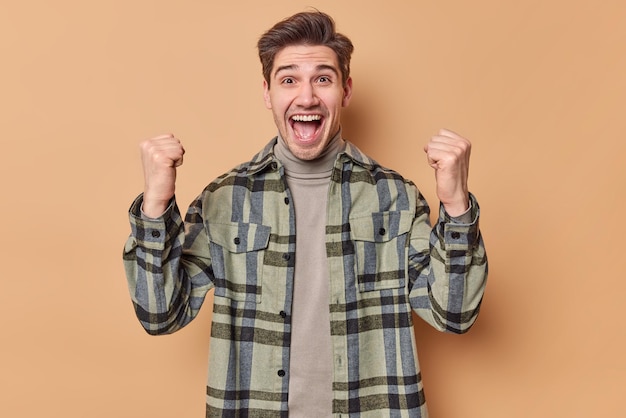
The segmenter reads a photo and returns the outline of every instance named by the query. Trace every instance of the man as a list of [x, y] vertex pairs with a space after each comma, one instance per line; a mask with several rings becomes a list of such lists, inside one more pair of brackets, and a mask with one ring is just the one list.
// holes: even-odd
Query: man
[[412, 183], [372, 160], [341, 137], [340, 111], [351, 102], [352, 83], [349, 64], [353, 46], [348, 38], [335, 32], [333, 19], [321, 12], [299, 13], [273, 26], [258, 42], [264, 77], [264, 98], [278, 129], [278, 136], [249, 161], [212, 181], [191, 205], [183, 223], [174, 199], [176, 168], [182, 164], [184, 150], [179, 140], [168, 134], [141, 143], [146, 189], [130, 208], [131, 233], [123, 256], [137, 317], [150, 334], [171, 333], [188, 324], [197, 314], [208, 291], [214, 288], [214, 299], [207, 392], [207, 416], [250, 417], [387, 417], [394, 416], [427, 417], [427, 412], [416, 351], [411, 309], [438, 330], [459, 333], [467, 331], [477, 317], [486, 279], [487, 261], [478, 226], [478, 205], [467, 188], [470, 141], [444, 129], [425, 146], [428, 163], [435, 169], [440, 210], [438, 223], [430, 230], [428, 205]]

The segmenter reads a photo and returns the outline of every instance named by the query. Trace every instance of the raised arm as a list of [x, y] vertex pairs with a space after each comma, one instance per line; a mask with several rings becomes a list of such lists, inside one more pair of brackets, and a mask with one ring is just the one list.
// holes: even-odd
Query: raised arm
[[191, 204], [184, 222], [174, 199], [176, 168], [182, 164], [183, 148], [179, 140], [172, 135], [164, 135], [141, 142], [141, 153], [145, 179], [145, 192], [134, 201], [129, 211], [131, 232], [124, 249], [124, 263], [129, 289], [137, 316], [145, 330], [151, 334], [171, 333], [188, 324], [197, 314], [208, 290], [213, 287], [208, 249], [208, 240], [202, 217], [202, 201], [200, 197]]
[[419, 193], [417, 198], [418, 216], [414, 221], [409, 252], [409, 272], [411, 287], [410, 297], [412, 306], [419, 316], [438, 330], [456, 333], [464, 333], [471, 327], [477, 318], [485, 288], [488, 268], [486, 252], [479, 228], [479, 208], [475, 197], [469, 193], [467, 184], [471, 144], [468, 140], [448, 130], [441, 130], [425, 147], [429, 164], [434, 168], [437, 184], [437, 194], [441, 202], [437, 223], [432, 229], [429, 224], [429, 214], [426, 202]]

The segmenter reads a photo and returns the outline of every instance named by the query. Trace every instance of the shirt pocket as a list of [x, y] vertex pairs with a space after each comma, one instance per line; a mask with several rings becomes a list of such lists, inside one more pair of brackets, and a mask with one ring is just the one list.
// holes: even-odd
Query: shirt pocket
[[220, 223], [206, 222], [215, 286], [215, 296], [225, 297], [237, 301], [261, 303], [264, 256], [268, 246], [271, 228], [265, 225], [250, 223]]
[[407, 274], [408, 239], [413, 219], [413, 213], [409, 211], [389, 211], [385, 212], [377, 212], [370, 215], [350, 218], [350, 230], [355, 252], [355, 266], [357, 274], [357, 281], [360, 292], [388, 289], [400, 288], [405, 286]]

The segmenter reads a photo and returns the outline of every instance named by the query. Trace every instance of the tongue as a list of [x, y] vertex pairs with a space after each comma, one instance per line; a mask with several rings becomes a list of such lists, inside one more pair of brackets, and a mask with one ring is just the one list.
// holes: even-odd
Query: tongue
[[314, 135], [318, 126], [318, 122], [296, 122], [293, 124], [293, 128], [297, 136], [301, 139], [306, 140], [311, 139]]

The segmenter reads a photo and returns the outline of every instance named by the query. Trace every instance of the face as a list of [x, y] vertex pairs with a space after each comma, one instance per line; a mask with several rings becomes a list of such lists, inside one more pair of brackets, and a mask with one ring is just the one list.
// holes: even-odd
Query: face
[[348, 78], [344, 87], [336, 53], [327, 46], [294, 45], [283, 48], [275, 57], [270, 79], [270, 85], [264, 80], [264, 97], [267, 108], [271, 110], [280, 134], [294, 156], [303, 160], [312, 160], [319, 157], [329, 142], [339, 132], [341, 109], [348, 105], [352, 90], [352, 80]]

